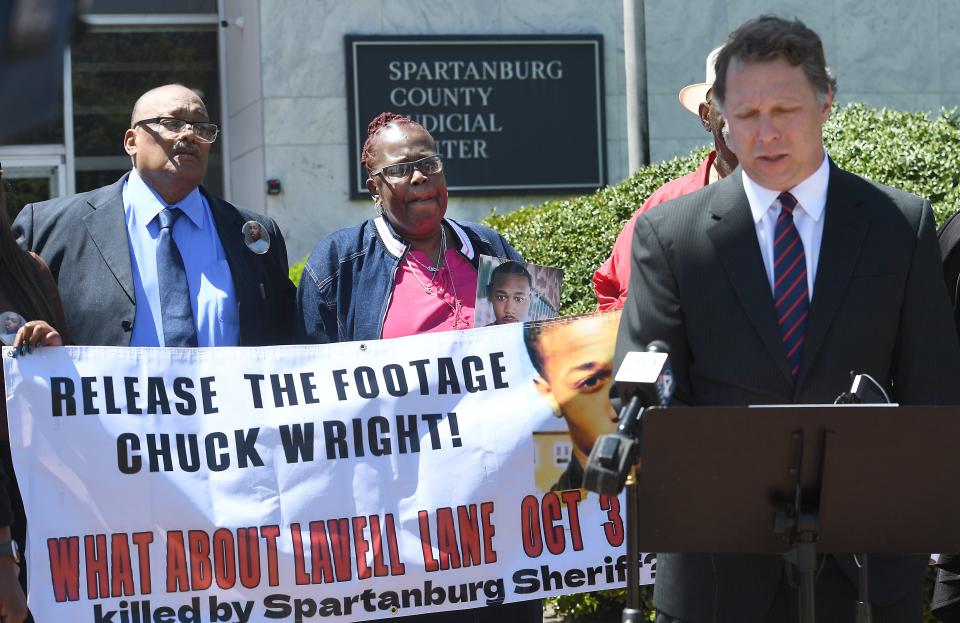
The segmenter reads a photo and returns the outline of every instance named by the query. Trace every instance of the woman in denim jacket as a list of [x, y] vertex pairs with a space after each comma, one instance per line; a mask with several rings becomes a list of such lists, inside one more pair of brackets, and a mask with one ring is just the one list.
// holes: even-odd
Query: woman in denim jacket
[[[523, 261], [519, 254], [495, 231], [476, 224], [455, 222], [444, 217], [448, 201], [442, 161], [436, 153], [435, 140], [424, 128], [407, 117], [384, 112], [369, 124], [361, 160], [369, 175], [366, 184], [377, 207], [377, 216], [357, 226], [335, 232], [319, 242], [307, 261], [298, 291], [298, 328], [303, 342], [316, 343], [377, 339], [473, 327], [478, 261], [481, 254]], [[540, 623], [542, 617], [541, 601], [535, 600], [490, 607], [434, 613], [390, 619], [395, 623], [414, 620], [418, 623]]]
[[314, 343], [377, 339], [473, 327], [478, 259], [481, 254], [522, 261], [521, 257], [499, 234], [484, 226], [445, 219], [447, 192], [442, 160], [436, 152], [435, 140], [422, 126], [405, 116], [384, 112], [370, 122], [361, 160], [369, 175], [366, 184], [377, 207], [377, 216], [361, 224], [335, 232], [319, 242], [307, 261], [298, 291], [298, 328], [302, 341]]

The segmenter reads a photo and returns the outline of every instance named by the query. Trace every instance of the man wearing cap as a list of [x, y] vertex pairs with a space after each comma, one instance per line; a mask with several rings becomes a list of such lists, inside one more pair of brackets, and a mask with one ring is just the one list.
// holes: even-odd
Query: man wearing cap
[[680, 102], [688, 110], [699, 117], [703, 128], [713, 135], [715, 148], [695, 171], [685, 176], [668, 182], [655, 191], [625, 225], [618, 236], [610, 256], [596, 271], [592, 280], [600, 311], [622, 309], [626, 299], [630, 273], [630, 258], [634, 227], [637, 216], [662, 203], [700, 189], [730, 174], [738, 163], [736, 155], [728, 148], [724, 136], [725, 122], [712, 100], [711, 93], [715, 73], [714, 64], [721, 47], [711, 51], [706, 60], [706, 82], [684, 86], [679, 93]]
[[[132, 160], [132, 170], [113, 184], [86, 193], [25, 206], [12, 227], [20, 245], [44, 258], [58, 283], [68, 325], [77, 344], [119, 346], [253, 346], [290, 343], [295, 289], [288, 277], [286, 248], [273, 219], [235, 207], [201, 188], [211, 146], [220, 129], [210, 122], [204, 102], [193, 90], [173, 83], [145, 92], [133, 107], [130, 126], [123, 135], [123, 147]], [[259, 248], [250, 248], [244, 241], [253, 221], [262, 226]]]

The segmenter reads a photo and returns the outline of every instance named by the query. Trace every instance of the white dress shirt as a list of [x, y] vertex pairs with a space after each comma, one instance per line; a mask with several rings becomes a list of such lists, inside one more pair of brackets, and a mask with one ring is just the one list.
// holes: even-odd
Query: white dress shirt
[[[793, 220], [804, 248], [807, 271], [808, 295], [812, 299], [824, 226], [824, 217], [829, 179], [829, 160], [825, 150], [823, 160], [817, 171], [789, 191], [799, 203], [793, 213]], [[774, 289], [774, 234], [776, 221], [780, 212], [778, 197], [782, 191], [768, 189], [759, 185], [750, 178], [744, 169], [742, 173], [743, 185], [756, 226], [756, 232], [765, 268], [772, 293]]]

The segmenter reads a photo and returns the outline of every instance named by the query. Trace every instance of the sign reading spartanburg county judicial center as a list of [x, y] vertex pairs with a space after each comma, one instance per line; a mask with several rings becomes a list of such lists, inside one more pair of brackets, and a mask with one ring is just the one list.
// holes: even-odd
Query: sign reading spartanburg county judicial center
[[350, 126], [351, 197], [367, 198], [366, 173], [358, 162], [368, 123], [378, 114], [387, 110], [408, 115], [424, 126], [438, 141], [438, 152], [444, 159], [448, 189], [461, 194], [574, 191], [595, 189], [605, 183], [605, 142], [603, 96], [602, 35], [516, 36], [413, 36], [395, 37], [347, 35], [346, 48]]

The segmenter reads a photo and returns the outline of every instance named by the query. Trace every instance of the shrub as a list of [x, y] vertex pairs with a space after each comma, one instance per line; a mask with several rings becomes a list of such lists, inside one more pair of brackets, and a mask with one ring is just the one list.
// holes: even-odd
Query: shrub
[[[687, 156], [646, 166], [625, 181], [599, 190], [589, 195], [524, 207], [506, 214], [492, 214], [483, 222], [499, 231], [529, 261], [565, 269], [562, 315], [592, 311], [596, 306], [591, 280], [594, 271], [608, 256], [617, 235], [626, 221], [659, 186], [696, 169], [710, 149], [704, 146]], [[835, 109], [823, 132], [826, 148], [838, 166], [873, 180], [926, 197], [932, 202], [938, 223], [960, 208], [960, 121], [954, 111], [942, 111], [934, 119], [921, 112], [910, 113], [853, 104]]]
[[291, 266], [288, 272], [289, 277], [294, 284], [298, 286], [306, 263], [306, 261], [309, 256], [305, 256]]
[[[548, 600], [548, 604], [556, 616], [565, 623], [592, 623], [621, 621], [622, 613], [626, 600], [626, 589], [615, 589], [614, 590], [600, 591], [555, 597]], [[643, 621], [652, 621], [655, 613], [652, 604], [652, 587], [643, 587], [641, 596], [642, 600]]]

